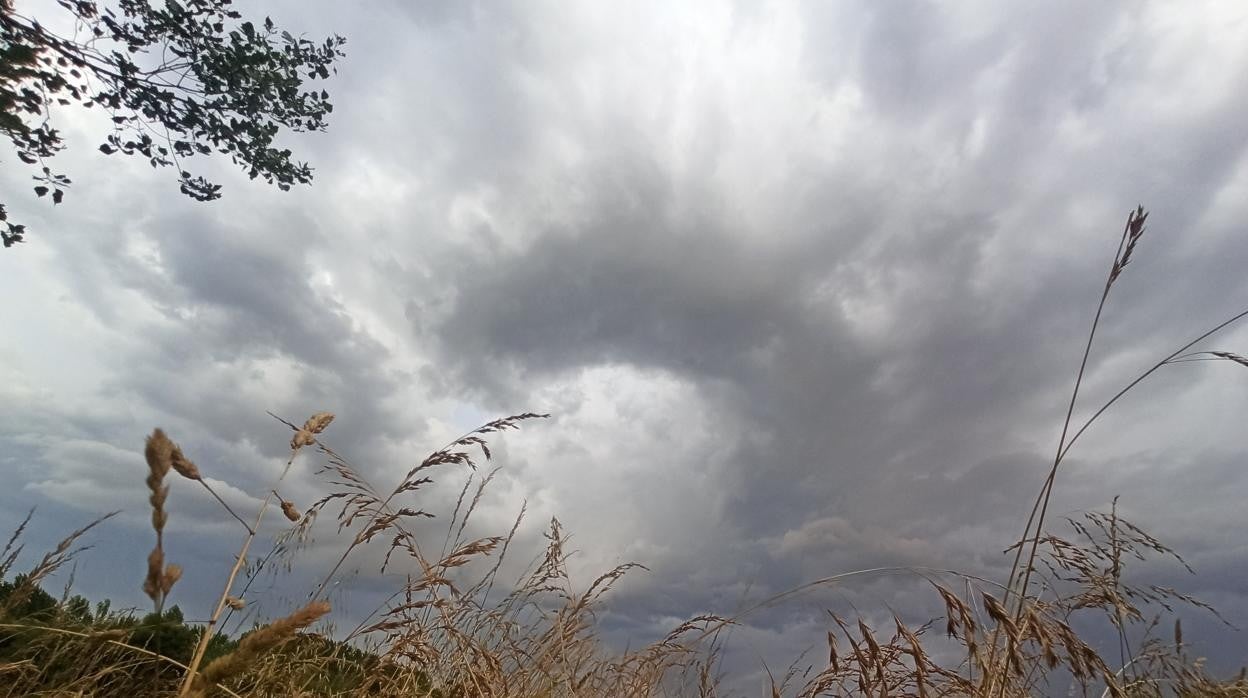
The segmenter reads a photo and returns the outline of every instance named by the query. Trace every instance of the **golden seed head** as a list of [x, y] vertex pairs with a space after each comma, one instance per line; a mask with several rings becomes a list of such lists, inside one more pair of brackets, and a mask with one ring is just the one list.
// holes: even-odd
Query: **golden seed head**
[[172, 454], [175, 447], [161, 429], [156, 428], [146, 441], [145, 456], [151, 472], [157, 482], [165, 476], [172, 466]]
[[171, 458], [171, 465], [174, 470], [184, 477], [188, 479], [197, 481], [203, 479], [196, 465], [191, 461], [185, 457], [180, 448], [174, 445]]
[[162, 575], [164, 564], [164, 558], [163, 551], [159, 546], [152, 550], [148, 557], [148, 571], [142, 588], [146, 595], [154, 601], [158, 600], [161, 594], [162, 584]]
[[182, 576], [182, 568], [176, 564], [169, 564], [165, 569], [161, 581], [161, 591], [163, 595], [168, 595], [174, 585]]
[[289, 616], [285, 619], [278, 621], [275, 625], [289, 624], [292, 629], [301, 629], [310, 625], [322, 616], [330, 612], [331, 608], [330, 603], [323, 601], [314, 601]]
[[128, 636], [128, 632], [123, 629], [110, 629], [108, 630], [98, 631], [90, 633], [90, 639], [97, 642], [114, 641], [124, 641]]
[[167, 497], [169, 490], [168, 486], [162, 485], [163, 481], [155, 478], [150, 474], [146, 481], [151, 491], [149, 501], [153, 507], [159, 508], [163, 505]]
[[152, 550], [148, 557], [148, 562], [149, 570], [154, 570], [156, 575], [160, 575], [164, 564], [164, 557], [162, 548], [157, 547]]
[[334, 418], [334, 414], [327, 412], [318, 412], [311, 416], [301, 428], [314, 434], [319, 434], [331, 423]]
[[168, 519], [168, 513], [160, 507], [160, 506], [155, 500], [155, 496], [153, 499], [152, 524], [154, 530], [158, 532], [163, 531]]
[[286, 617], [253, 631], [242, 638], [235, 650], [212, 661], [200, 673], [196, 680], [196, 685], [201, 687], [221, 682], [244, 671], [253, 663], [271, 649], [292, 636], [298, 631], [305, 628], [330, 611], [329, 603], [316, 601]]
[[292, 439], [290, 445], [292, 450], [296, 450], [306, 445], [312, 445], [315, 441], [314, 433], [306, 429], [299, 429]]

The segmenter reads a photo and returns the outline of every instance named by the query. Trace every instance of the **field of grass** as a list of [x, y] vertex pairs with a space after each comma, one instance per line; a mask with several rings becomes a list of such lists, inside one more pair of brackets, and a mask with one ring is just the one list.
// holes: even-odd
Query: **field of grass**
[[[547, 415], [527, 413], [492, 421], [431, 453], [388, 489], [377, 488], [329, 444], [332, 414], [322, 412], [294, 424], [286, 472], [299, 452], [316, 449], [327, 494], [304, 508], [280, 496], [284, 471], [255, 512], [236, 512], [214, 492], [193, 461], [159, 428], [147, 437], [145, 455], [153, 540], [143, 587], [153, 611], [141, 618], [65, 592], [58, 600], [40, 585], [69, 563], [100, 519], [74, 532], [22, 573], [16, 569], [26, 522], [14, 532], [0, 556], [0, 696], [717, 696], [733, 668], [720, 662], [722, 635], [753, 612], [782, 603], [806, 588], [836, 584], [855, 577], [853, 571], [829, 577], [730, 614], [691, 617], [655, 643], [620, 653], [602, 641], [595, 614], [614, 584], [638, 564], [622, 564], [577, 589], [568, 577], [565, 533], [557, 520], [550, 521], [545, 551], [518, 581], [499, 578], [524, 512], [508, 533], [476, 539], [463, 535], [490, 478], [462, 490], [443, 540], [421, 540], [411, 523], [429, 516], [418, 503], [432, 476], [469, 469], [490, 458], [488, 438]], [[1234, 353], [1201, 349], [1204, 342], [1248, 314], [1248, 310], [1203, 333], [1148, 369], [1082, 422], [1074, 421], [1082, 379], [1106, 299], [1136, 252], [1148, 215], [1139, 207], [1128, 216], [1090, 331], [1051, 468], [1010, 551], [1012, 566], [1006, 579], [988, 579], [951, 570], [903, 569], [928, 584], [944, 614], [918, 626], [895, 619], [885, 627], [827, 612], [826, 655], [799, 660], [771, 680], [771, 696], [972, 696], [988, 698], [1066, 693], [1072, 685], [1092, 696], [1191, 695], [1248, 696], [1248, 679], [1208, 676], [1199, 657], [1189, 654], [1181, 625], [1171, 613], [1176, 604], [1217, 611], [1175, 589], [1135, 583], [1124, 576], [1124, 561], [1157, 556], [1186, 564], [1161, 541], [1119, 516], [1116, 506], [1063, 522], [1062, 533], [1050, 530], [1050, 494], [1070, 450], [1094, 421], [1136, 385], [1163, 367], [1190, 361], [1224, 361], [1248, 366], [1248, 360]], [[170, 480], [178, 478], [205, 488], [239, 526], [241, 543], [207, 623], [188, 624], [169, 598], [183, 574], [164, 542]], [[234, 639], [221, 632], [230, 614], [247, 608], [250, 582], [274, 562], [272, 553], [258, 557], [251, 550], [265, 516], [284, 516], [290, 523], [272, 550], [292, 550], [317, 519], [333, 518], [344, 538], [337, 562], [326, 569], [309, 603]], [[345, 563], [371, 546], [384, 550], [384, 565], [410, 570], [407, 580], [374, 614], [351, 620], [353, 629], [328, 636], [316, 630], [331, 609], [326, 591], [339, 577]], [[1109, 646], [1088, 638], [1116, 637]]]

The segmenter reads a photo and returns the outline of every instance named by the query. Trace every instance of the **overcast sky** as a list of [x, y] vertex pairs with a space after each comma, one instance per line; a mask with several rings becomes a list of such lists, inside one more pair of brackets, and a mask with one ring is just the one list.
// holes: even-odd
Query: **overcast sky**
[[[636, 643], [696, 612], [720, 612], [832, 573], [885, 565], [928, 565], [1000, 576], [1051, 458], [1091, 317], [1128, 210], [1145, 205], [1149, 229], [1109, 301], [1078, 414], [1086, 415], [1154, 361], [1248, 305], [1248, 5], [1232, 2], [469, 3], [465, 1], [272, 4], [274, 21], [296, 33], [346, 35], [348, 55], [327, 87], [336, 106], [328, 132], [288, 140], [316, 169], [315, 184], [287, 193], [248, 180], [226, 161], [200, 162], [198, 171], [224, 184], [224, 200], [202, 205], [180, 195], [171, 172], [95, 152], [102, 132], [95, 116], [64, 115], [70, 149], [55, 161], [75, 183], [59, 208], [30, 196], [27, 168], [5, 165], [0, 181], [11, 216], [31, 228], [26, 245], [0, 252], [0, 530], [9, 531], [33, 505], [32, 551], [107, 510], [126, 512], [94, 536], [74, 584], [83, 593], [141, 607], [142, 560], [153, 543], [145, 501], [143, 436], [161, 425], [235, 504], [253, 507], [284, 460], [289, 432], [264, 411], [299, 421], [319, 409], [338, 414], [325, 440], [384, 484], [457, 433], [493, 417], [529, 410], [553, 415], [495, 441], [499, 472], [478, 515], [480, 533], [504, 533], [526, 499], [522, 559], [538, 554], [544, 523], [556, 515], [574, 536], [580, 581], [625, 560], [647, 564], [611, 597], [606, 634]], [[1229, 363], [1167, 367], [1124, 400], [1081, 440], [1058, 484], [1057, 515], [1104, 507], [1118, 494], [1125, 514], [1182, 552], [1200, 576], [1168, 578], [1248, 626], [1248, 440], [1248, 371]], [[167, 553], [189, 570], [173, 601], [201, 614], [240, 537], [205, 494], [174, 482]], [[802, 603], [756, 616], [734, 636], [747, 674], [768, 658], [823, 642], [818, 604]], [[869, 612], [931, 604], [930, 594], [908, 580], [868, 579], [828, 596]], [[1247, 642], [1207, 624], [1206, 651], [1237, 668]], [[309, 453], [282, 494], [305, 506], [321, 492]], [[446, 471], [423, 504], [445, 515], [464, 480]], [[1203, 347], [1248, 353], [1248, 325], [1231, 329]], [[346, 583], [377, 590], [393, 585], [363, 569]], [[341, 550], [327, 530], [310, 559]], [[306, 593], [297, 577], [271, 601]], [[346, 596], [338, 611], [365, 610]]]

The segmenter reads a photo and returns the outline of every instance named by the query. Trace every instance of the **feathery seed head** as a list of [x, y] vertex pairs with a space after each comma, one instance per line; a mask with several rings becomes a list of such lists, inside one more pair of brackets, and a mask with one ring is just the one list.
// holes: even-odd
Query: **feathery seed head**
[[174, 445], [172, 450], [171, 459], [171, 467], [179, 474], [188, 479], [197, 481], [202, 480], [202, 476], [199, 471], [196, 465], [185, 456], [177, 445]]
[[182, 577], [182, 568], [176, 564], [170, 564], [165, 567], [164, 573], [161, 578], [160, 585], [162, 595], [167, 596], [176, 582]]
[[331, 423], [335, 415], [329, 412], [318, 412], [308, 418], [302, 428], [314, 434], [319, 434]]
[[299, 429], [292, 438], [290, 444], [292, 450], [297, 450], [301, 447], [315, 443], [315, 437], [313, 433], [306, 429]]
[[146, 441], [145, 456], [152, 475], [158, 483], [172, 467], [172, 455], [175, 447], [161, 429], [156, 428]]
[[163, 550], [158, 546], [152, 550], [148, 557], [148, 567], [147, 574], [142, 588], [146, 595], [154, 601], [158, 601], [161, 595], [164, 564], [164, 559]]

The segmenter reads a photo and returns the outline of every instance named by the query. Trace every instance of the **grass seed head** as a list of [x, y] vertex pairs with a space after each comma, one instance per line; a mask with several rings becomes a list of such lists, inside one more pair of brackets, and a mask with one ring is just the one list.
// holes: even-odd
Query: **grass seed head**
[[160, 581], [161, 594], [167, 596], [176, 582], [182, 577], [182, 568], [176, 564], [168, 564], [165, 568]]
[[307, 419], [302, 429], [310, 432], [313, 434], [320, 434], [334, 419], [335, 415], [329, 412], [318, 412]]
[[296, 632], [305, 628], [329, 612], [332, 607], [325, 601], [314, 601], [290, 615], [258, 629], [245, 636], [234, 651], [214, 660], [205, 667], [197, 678], [196, 687], [201, 691], [212, 685], [220, 683], [245, 671], [266, 653], [292, 637]]
[[290, 446], [292, 450], [297, 450], [304, 446], [315, 444], [315, 437], [313, 433], [306, 429], [299, 429], [291, 439]]
[[157, 428], [146, 440], [145, 457], [151, 472], [157, 481], [162, 480], [172, 467], [172, 455], [175, 447], [161, 429]]
[[164, 554], [162, 548], [158, 546], [152, 550], [148, 557], [147, 574], [142, 588], [146, 595], [155, 602], [159, 602], [161, 597], [162, 581], [164, 570]]
[[175, 444], [173, 448], [171, 460], [171, 465], [174, 470], [183, 477], [194, 481], [198, 481], [202, 480], [202, 476], [196, 465], [191, 461], [185, 457], [180, 448]]

